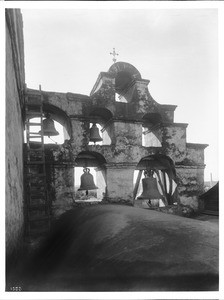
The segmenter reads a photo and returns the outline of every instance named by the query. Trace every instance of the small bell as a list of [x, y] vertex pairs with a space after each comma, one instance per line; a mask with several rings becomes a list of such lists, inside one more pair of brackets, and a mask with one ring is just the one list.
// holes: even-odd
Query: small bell
[[93, 143], [100, 142], [103, 140], [100, 135], [99, 132], [99, 130], [95, 123], [94, 123], [92, 127], [90, 129], [90, 142], [95, 142]]
[[157, 181], [156, 178], [151, 177], [147, 177], [142, 179], [143, 192], [142, 193], [137, 199], [161, 199], [162, 197], [162, 196], [159, 192], [157, 185]]
[[[56, 131], [54, 124], [54, 122], [52, 118], [48, 115], [47, 115], [46, 119], [43, 120], [43, 135], [46, 136], [51, 137], [49, 136], [54, 136], [59, 135], [58, 131]], [[41, 131], [39, 131], [39, 134], [41, 134]]]
[[77, 190], [80, 191], [84, 190], [86, 191], [86, 195], [88, 195], [88, 190], [92, 190], [97, 189], [99, 188], [95, 185], [94, 181], [93, 176], [94, 175], [90, 174], [90, 169], [88, 168], [84, 168], [83, 170], [84, 174], [82, 174], [80, 180], [81, 178], [81, 184], [79, 189]]

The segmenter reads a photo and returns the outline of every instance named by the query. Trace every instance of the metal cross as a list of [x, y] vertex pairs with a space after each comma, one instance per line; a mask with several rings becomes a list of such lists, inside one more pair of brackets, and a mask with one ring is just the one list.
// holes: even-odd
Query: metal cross
[[113, 48], [113, 52], [109, 54], [112, 55], [113, 55], [113, 62], [115, 63], [116, 62], [116, 58], [115, 58], [117, 54], [117, 56], [120, 55], [115, 52], [115, 48]]

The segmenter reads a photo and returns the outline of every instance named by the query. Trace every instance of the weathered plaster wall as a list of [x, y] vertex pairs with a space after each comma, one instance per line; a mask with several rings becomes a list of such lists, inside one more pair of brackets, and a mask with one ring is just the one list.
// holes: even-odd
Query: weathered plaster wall
[[72, 134], [73, 132], [72, 139], [73, 139], [76, 146], [77, 152], [80, 152], [82, 148], [83, 145], [87, 145], [89, 140], [89, 138], [88, 131], [89, 127], [88, 123], [84, 122], [80, 122], [80, 121], [76, 119], [72, 119]]
[[198, 144], [187, 143], [186, 156], [186, 160], [187, 160], [189, 165], [204, 165], [204, 148], [208, 146], [206, 143], [206, 145], [202, 145]]
[[136, 124], [132, 122], [127, 122], [117, 121], [115, 122], [114, 123], [114, 133], [113, 133], [116, 138], [116, 144], [119, 145], [123, 144], [125, 148], [126, 145], [136, 145], [141, 146], [142, 144], [142, 131], [141, 124]]
[[177, 185], [178, 192], [180, 199], [180, 203], [184, 205], [187, 205], [191, 207], [195, 210], [197, 210], [199, 205], [198, 200], [198, 196], [203, 193], [204, 177], [204, 168], [202, 167], [190, 166], [177, 166], [176, 169], [178, 181], [178, 187]]
[[183, 160], [185, 158], [186, 154], [186, 128], [185, 124], [181, 125], [179, 125], [174, 123], [170, 125], [168, 125], [163, 127], [162, 144], [164, 151], [165, 154], [172, 158], [175, 162], [179, 162]]
[[56, 217], [60, 215], [73, 207], [74, 199], [74, 167], [69, 165], [65, 165], [61, 164], [63, 165], [53, 165], [52, 170], [52, 179], [51, 184], [54, 191], [54, 196], [52, 199], [52, 213], [54, 217]]
[[21, 86], [24, 82], [23, 48], [22, 29], [22, 18], [19, 10], [10, 10], [6, 10], [6, 92], [6, 196], [5, 200], [6, 210], [6, 250], [7, 262], [11, 262], [16, 261], [23, 246], [23, 228], [24, 224], [23, 207], [23, 141], [23, 121], [22, 114], [23, 100], [21, 96]]
[[135, 167], [121, 166], [110, 166], [112, 167], [107, 167], [107, 200], [109, 201], [121, 203], [129, 203], [129, 204], [133, 202], [133, 178]]
[[173, 123], [174, 121], [174, 112], [177, 106], [175, 105], [170, 105], [164, 104], [159, 106], [162, 108], [164, 121]]
[[114, 79], [106, 76], [102, 78], [102, 84], [100, 88], [101, 89], [99, 89], [91, 95], [91, 101], [93, 105], [98, 106], [104, 107], [111, 111], [113, 114], [115, 111], [115, 104], [114, 106], [115, 100], [115, 94]]
[[[186, 132], [187, 124], [173, 122], [174, 116], [175, 105], [163, 105], [159, 104], [153, 99], [148, 90], [148, 86], [149, 80], [142, 79], [140, 74], [134, 67], [126, 63], [120, 62], [113, 65], [108, 72], [101, 72], [93, 89], [90, 96], [69, 93], [65, 94], [60, 93], [44, 92], [44, 101], [49, 104], [53, 105], [65, 113], [71, 121], [71, 127], [70, 156], [75, 160], [79, 153], [83, 152], [99, 154], [106, 160], [106, 169], [107, 195], [108, 199], [115, 201], [124, 201], [132, 203], [133, 185], [133, 174], [134, 170], [141, 159], [147, 156], [161, 154], [166, 156], [172, 159], [178, 170], [178, 178], [179, 192], [182, 202], [197, 208], [197, 197], [200, 192], [200, 186], [203, 181], [204, 155], [204, 145], [186, 143]], [[89, 127], [92, 122], [97, 122], [104, 127], [110, 137], [111, 141], [111, 145], [89, 145]], [[142, 127], [146, 128], [151, 128], [152, 132], [156, 136], [150, 136], [150, 142], [143, 146], [142, 143]], [[115, 102], [115, 93], [119, 93], [123, 95], [128, 95], [127, 103]], [[55, 161], [60, 163], [61, 155], [58, 151], [55, 155]], [[123, 78], [119, 72], [129, 72], [128, 76]]]
[[82, 106], [80, 102], [81, 101], [73, 101], [73, 98], [66, 94], [60, 93], [55, 93], [51, 92], [50, 94], [49, 92], [47, 99], [46, 97], [46, 102], [50, 104], [54, 105], [61, 109], [69, 115], [77, 114], [81, 114], [82, 112]]

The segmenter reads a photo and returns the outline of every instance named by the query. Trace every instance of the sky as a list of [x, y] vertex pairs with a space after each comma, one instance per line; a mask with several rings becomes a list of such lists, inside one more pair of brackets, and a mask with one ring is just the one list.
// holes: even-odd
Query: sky
[[69, 92], [89, 95], [100, 72], [108, 70], [113, 62], [110, 54], [115, 46], [118, 61], [128, 62], [136, 67], [144, 79], [149, 79], [149, 92], [158, 103], [177, 105], [174, 121], [181, 123], [188, 123], [187, 134], [187, 142], [210, 144], [205, 150], [205, 180], [210, 180], [210, 173], [214, 181], [219, 179], [218, 170], [218, 33], [218, 9], [130, 9], [22, 9], [24, 27], [25, 61], [26, 81], [28, 88], [38, 89], [40, 83], [44, 91]]

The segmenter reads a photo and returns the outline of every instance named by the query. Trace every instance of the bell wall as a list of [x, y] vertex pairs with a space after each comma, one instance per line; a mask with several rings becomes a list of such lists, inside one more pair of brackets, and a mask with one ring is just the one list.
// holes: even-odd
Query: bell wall
[[[99, 193], [103, 194], [105, 189], [104, 199], [111, 202], [133, 204], [133, 192], [134, 188], [133, 173], [141, 159], [153, 155], [162, 155], [172, 160], [173, 164], [176, 168], [176, 181], [180, 203], [190, 206], [196, 210], [198, 206], [198, 196], [201, 192], [204, 179], [204, 150], [208, 145], [188, 143], [186, 139], [187, 124], [174, 122], [174, 115], [175, 105], [163, 105], [156, 102], [150, 94], [148, 88], [149, 80], [142, 79], [140, 73], [131, 64], [119, 62], [111, 66], [108, 72], [101, 72], [92, 91], [89, 96], [71, 93], [43, 92], [45, 105], [49, 105], [57, 111], [59, 121], [64, 114], [71, 125], [70, 140], [70, 162], [74, 162], [80, 153], [90, 153], [96, 158], [102, 157], [104, 161], [103, 166], [101, 161], [97, 167], [104, 167], [106, 187], [100, 186]], [[109, 137], [106, 144], [89, 145], [91, 123], [100, 124]], [[129, 72], [128, 77], [116, 87], [116, 79], [120, 71]], [[56, 164], [61, 162], [60, 151], [58, 149], [54, 155]], [[143, 130], [149, 133], [146, 146], [143, 146]], [[125, 102], [116, 101], [115, 93], [121, 93], [122, 98]], [[149, 140], [150, 136], [158, 142], [151, 145]], [[28, 90], [28, 94], [32, 95], [39, 91]], [[64, 168], [64, 172], [58, 172], [62, 178], [62, 173], [68, 171]], [[102, 174], [96, 175], [99, 181]], [[60, 193], [56, 193], [57, 197], [59, 198]]]

